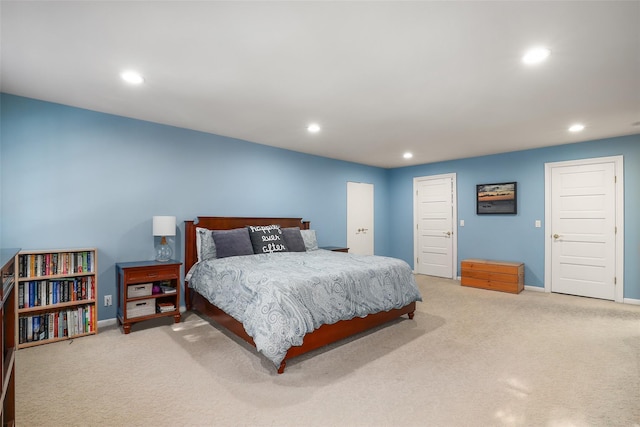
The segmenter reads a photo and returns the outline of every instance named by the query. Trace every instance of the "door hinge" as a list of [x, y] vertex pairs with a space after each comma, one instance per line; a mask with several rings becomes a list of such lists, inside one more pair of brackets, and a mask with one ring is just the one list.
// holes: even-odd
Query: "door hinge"
[[419, 264], [419, 258], [420, 257], [416, 258], [416, 263]]
[[618, 176], [614, 175], [614, 183], [617, 183], [617, 177]]
[[614, 229], [615, 229], [614, 234], [617, 234], [617, 226], [615, 226]]
[[618, 284], [617, 283], [617, 277], [614, 277], [614, 285]]

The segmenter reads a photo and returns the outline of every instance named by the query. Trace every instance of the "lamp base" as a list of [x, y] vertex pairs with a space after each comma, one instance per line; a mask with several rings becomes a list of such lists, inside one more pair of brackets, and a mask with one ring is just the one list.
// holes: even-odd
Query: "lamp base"
[[156, 261], [161, 262], [166, 262], [170, 260], [173, 254], [173, 252], [171, 248], [168, 244], [162, 244], [162, 243], [156, 246]]

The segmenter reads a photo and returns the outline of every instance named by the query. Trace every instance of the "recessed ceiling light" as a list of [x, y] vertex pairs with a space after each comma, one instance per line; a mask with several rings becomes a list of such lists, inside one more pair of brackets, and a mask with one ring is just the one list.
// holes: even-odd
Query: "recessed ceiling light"
[[144, 78], [137, 72], [133, 71], [125, 71], [120, 74], [120, 75], [122, 79], [128, 83], [133, 84], [140, 84], [144, 82]]
[[582, 131], [585, 127], [583, 124], [577, 123], [569, 127], [568, 130], [571, 132], [578, 132]]
[[409, 159], [413, 157], [413, 154], [410, 152], [405, 152], [403, 155], [403, 156], [405, 159]]
[[315, 123], [313, 123], [308, 125], [307, 130], [311, 133], [318, 133], [320, 130], [321, 129], [319, 125]]
[[522, 61], [526, 64], [530, 65], [535, 64], [542, 62], [547, 59], [550, 54], [550, 49], [543, 47], [536, 47], [528, 50], [522, 58]]

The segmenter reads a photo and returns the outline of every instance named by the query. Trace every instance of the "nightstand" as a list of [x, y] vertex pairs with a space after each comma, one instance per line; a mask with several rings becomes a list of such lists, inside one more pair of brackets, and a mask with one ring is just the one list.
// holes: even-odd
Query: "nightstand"
[[320, 247], [320, 249], [328, 250], [336, 252], [341, 252], [348, 253], [349, 248], [344, 247], [332, 246], [323, 246], [325, 247]]
[[139, 322], [155, 318], [173, 316], [175, 324], [181, 321], [180, 306], [180, 272], [181, 262], [173, 260], [167, 262], [147, 261], [116, 263], [118, 294], [118, 322], [122, 325], [125, 334], [129, 334], [133, 323]]

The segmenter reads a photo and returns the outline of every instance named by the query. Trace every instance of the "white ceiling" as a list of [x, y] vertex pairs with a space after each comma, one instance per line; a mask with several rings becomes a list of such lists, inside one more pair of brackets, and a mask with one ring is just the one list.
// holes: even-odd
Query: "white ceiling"
[[[640, 133], [640, 26], [640, 1], [494, 2], [306, 2], [34, 1], [1, 1], [1, 88], [3, 92], [119, 115], [203, 131], [297, 151], [382, 167], [395, 167]], [[534, 45], [547, 45], [553, 53], [545, 63], [529, 68], [520, 61], [525, 50]], [[147, 80], [139, 87], [128, 86], [118, 76], [125, 69], [137, 69]], [[578, 120], [587, 126], [579, 135], [567, 132], [567, 127]], [[305, 128], [313, 120], [323, 127], [319, 134], [309, 134]], [[405, 150], [415, 153], [411, 161], [401, 158]]]

